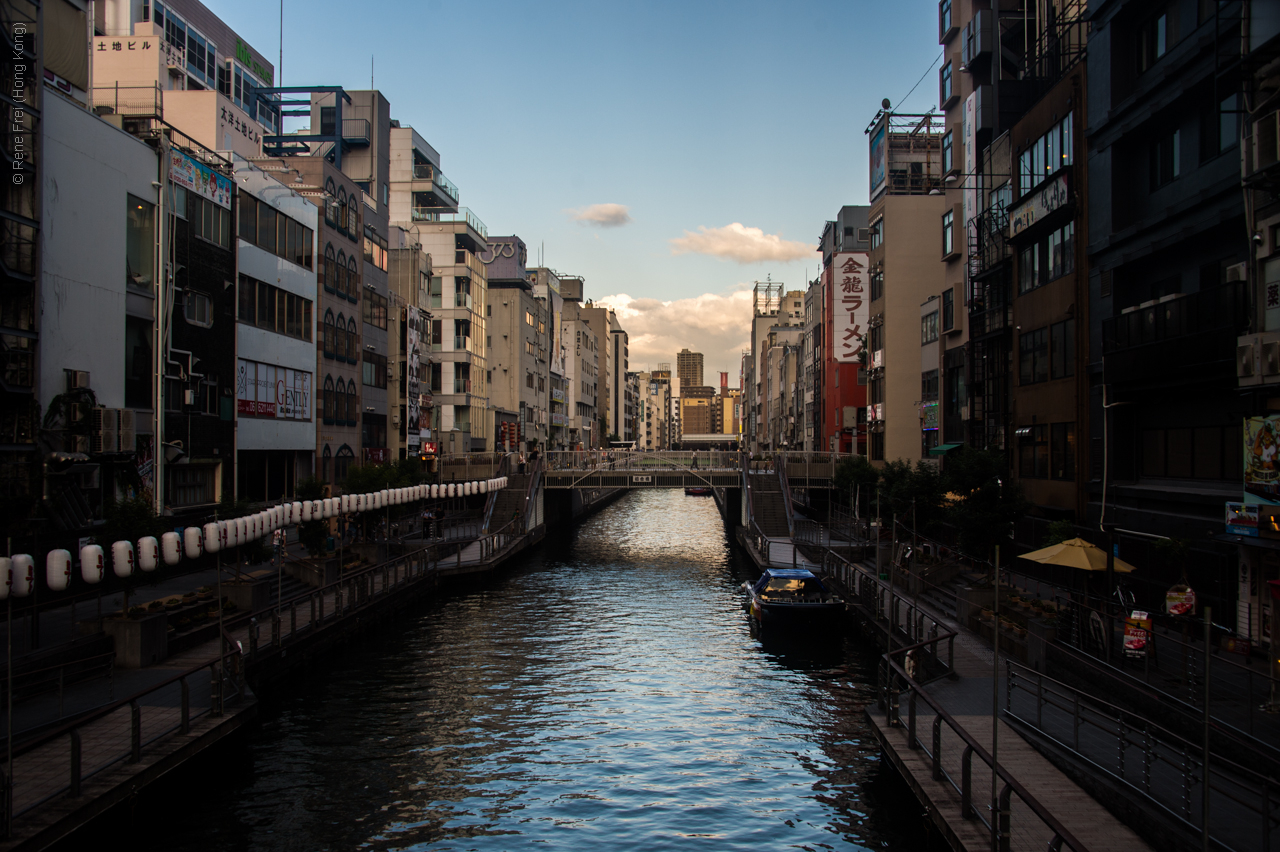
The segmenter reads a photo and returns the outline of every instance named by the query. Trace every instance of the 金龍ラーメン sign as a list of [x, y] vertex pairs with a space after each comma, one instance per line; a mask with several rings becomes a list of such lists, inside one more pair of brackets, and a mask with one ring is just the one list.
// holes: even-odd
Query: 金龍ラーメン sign
[[238, 415], [246, 416], [296, 420], [310, 420], [312, 416], [312, 373], [242, 359], [238, 359], [236, 379]]
[[209, 199], [219, 206], [230, 209], [232, 185], [230, 179], [197, 162], [179, 150], [171, 149], [169, 174], [172, 182]]
[[836, 361], [844, 363], [857, 363], [864, 348], [864, 337], [869, 321], [869, 302], [867, 288], [869, 254], [848, 252], [834, 254], [832, 266], [832, 303], [834, 356]]

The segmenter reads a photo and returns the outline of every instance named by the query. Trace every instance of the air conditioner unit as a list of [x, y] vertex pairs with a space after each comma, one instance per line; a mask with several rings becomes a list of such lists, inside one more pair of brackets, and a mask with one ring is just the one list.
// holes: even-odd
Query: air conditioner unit
[[400, 417], [398, 412], [394, 412], [391, 418], [393, 426], [399, 426], [400, 422]]
[[1252, 140], [1252, 164], [1254, 173], [1263, 170], [1280, 163], [1280, 111], [1273, 111], [1254, 122]]
[[136, 451], [135, 428], [135, 411], [131, 409], [121, 409], [117, 411], [119, 417], [118, 440], [119, 452], [132, 452]]
[[1280, 340], [1261, 343], [1261, 374], [1264, 376], [1275, 376], [1280, 375]]
[[1254, 375], [1254, 344], [1245, 344], [1237, 346], [1237, 377], [1240, 378], [1250, 377]]
[[1244, 262], [1231, 265], [1226, 268], [1226, 281], [1230, 282], [1245, 281], [1247, 276], [1247, 264]]
[[68, 390], [88, 389], [90, 383], [90, 371], [65, 370]]

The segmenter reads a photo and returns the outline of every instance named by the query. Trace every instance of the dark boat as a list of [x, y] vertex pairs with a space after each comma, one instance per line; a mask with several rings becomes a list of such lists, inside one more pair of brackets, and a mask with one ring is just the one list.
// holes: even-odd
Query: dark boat
[[807, 569], [791, 568], [767, 568], [756, 582], [742, 584], [749, 601], [749, 610], [759, 623], [787, 623], [801, 625], [828, 623], [843, 611], [843, 601], [825, 586], [819, 578]]
[[687, 487], [683, 490], [686, 495], [701, 496], [708, 496], [712, 494], [712, 488], [703, 486], [696, 486], [694, 487]]

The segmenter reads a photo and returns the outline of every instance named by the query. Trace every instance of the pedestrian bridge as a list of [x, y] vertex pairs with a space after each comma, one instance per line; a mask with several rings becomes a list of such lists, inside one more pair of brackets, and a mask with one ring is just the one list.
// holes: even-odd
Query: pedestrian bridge
[[552, 451], [539, 455], [536, 462], [541, 468], [544, 487], [549, 489], [650, 488], [741, 488], [744, 467], [754, 473], [775, 473], [782, 470], [790, 487], [802, 488], [832, 488], [835, 467], [841, 455], [829, 453], [782, 453], [753, 457], [745, 453], [718, 451], [674, 451], [652, 452], [593, 450], [589, 451]]

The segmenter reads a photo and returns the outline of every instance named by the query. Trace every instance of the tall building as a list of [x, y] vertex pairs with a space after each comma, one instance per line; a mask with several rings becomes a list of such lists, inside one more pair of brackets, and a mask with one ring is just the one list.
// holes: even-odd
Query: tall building
[[[784, 291], [784, 285], [770, 281], [756, 282], [753, 294], [753, 310], [750, 353], [744, 353], [741, 383], [743, 397], [744, 439], [749, 449], [755, 451], [780, 448], [782, 438], [777, 432], [779, 421], [773, 411], [783, 405], [781, 371], [769, 369], [771, 350], [777, 347], [797, 347], [790, 357], [799, 358], [799, 342], [804, 333], [804, 294], [800, 291]], [[794, 405], [793, 399], [788, 395], [788, 405]], [[775, 353], [773, 363], [778, 364], [778, 357]], [[802, 446], [802, 442], [790, 445]]]
[[686, 348], [677, 353], [677, 375], [683, 388], [703, 386], [703, 353], [690, 351]]
[[799, 377], [815, 400], [804, 399], [801, 415], [806, 426], [796, 434], [800, 444], [808, 448], [842, 452], [866, 453], [867, 354], [870, 320], [870, 231], [868, 225], [869, 208], [865, 206], [846, 206], [825, 226], [820, 245], [823, 265], [821, 275], [805, 294], [804, 318], [806, 340]]
[[389, 392], [395, 393], [389, 437], [392, 458], [402, 459], [414, 456], [435, 456], [437, 449], [431, 426], [431, 416], [436, 388], [432, 386], [430, 289], [432, 273], [430, 256], [412, 234], [398, 227], [390, 228], [391, 243], [388, 249], [388, 284], [391, 295], [391, 325], [389, 359], [398, 366], [399, 384], [392, 383]]
[[921, 346], [941, 330], [921, 327], [920, 305], [943, 287], [944, 263], [955, 257], [962, 234], [961, 222], [941, 191], [944, 184], [942, 143], [947, 130], [938, 116], [897, 114], [883, 109], [870, 128], [871, 200], [868, 242], [870, 316], [867, 343], [869, 367], [867, 418], [868, 432], [868, 455], [873, 464], [900, 459], [914, 461], [926, 456], [920, 430]]
[[647, 451], [656, 451], [670, 449], [671, 444], [669, 415], [670, 409], [670, 381], [656, 371], [639, 373], [640, 396], [638, 407], [640, 424], [636, 439], [638, 448]]
[[488, 250], [488, 232], [483, 222], [471, 211], [458, 206], [459, 190], [441, 172], [439, 153], [411, 128], [393, 121], [390, 128], [389, 221], [413, 234], [433, 260], [430, 287], [432, 382], [439, 370], [439, 392], [433, 394], [431, 430], [442, 452], [469, 452], [493, 449], [490, 411], [487, 388], [488, 366], [485, 352], [488, 293], [485, 264], [478, 257]]
[[546, 300], [537, 297], [526, 269], [527, 249], [520, 237], [490, 237], [488, 254], [481, 255], [486, 264], [490, 298], [487, 337], [488, 368], [491, 372], [490, 401], [495, 410], [514, 415], [515, 435], [505, 437], [521, 450], [547, 446], [549, 402], [549, 323]]

